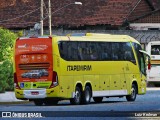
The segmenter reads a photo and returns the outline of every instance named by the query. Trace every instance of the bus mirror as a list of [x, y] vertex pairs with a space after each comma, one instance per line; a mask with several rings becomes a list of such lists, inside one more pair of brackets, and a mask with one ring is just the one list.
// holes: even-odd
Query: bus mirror
[[150, 56], [146, 51], [140, 50], [139, 51], [139, 52], [144, 54], [144, 56], [145, 54], [148, 59], [148, 64], [147, 62], [148, 66], [148, 70], [152, 69], [151, 68], [151, 64], [150, 59], [151, 61]]

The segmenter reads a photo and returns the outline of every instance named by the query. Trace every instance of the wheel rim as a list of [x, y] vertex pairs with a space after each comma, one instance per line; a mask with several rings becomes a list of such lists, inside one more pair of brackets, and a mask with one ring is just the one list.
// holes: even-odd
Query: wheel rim
[[135, 89], [133, 87], [131, 90], [131, 94], [132, 98], [135, 98]]
[[76, 91], [75, 95], [75, 99], [78, 104], [80, 101], [80, 95], [79, 91]]
[[90, 99], [90, 94], [88, 90], [86, 92], [86, 101], [89, 101]]

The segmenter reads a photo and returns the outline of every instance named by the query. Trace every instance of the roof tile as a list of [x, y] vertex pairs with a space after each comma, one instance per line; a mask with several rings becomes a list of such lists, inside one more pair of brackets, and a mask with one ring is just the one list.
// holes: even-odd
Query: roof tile
[[[51, 0], [52, 10], [52, 26], [65, 25], [73, 26], [82, 25], [80, 26], [87, 25], [110, 24], [111, 25], [122, 25], [123, 23], [127, 18], [130, 13], [133, 9], [136, 4], [139, 0], [94, 0], [94, 3], [93, 0], [78, 0], [84, 4], [82, 6], [78, 5], [71, 5], [67, 7], [64, 7], [73, 1], [74, 0]], [[0, 26], [3, 26], [9, 28], [16, 28], [14, 27], [24, 28], [30, 26], [34, 26], [35, 22], [40, 22], [40, 10], [38, 10], [26, 16], [20, 18], [14, 19], [10, 21], [3, 22], [1, 21], [6, 20], [25, 15], [25, 14], [30, 12], [40, 7], [40, 0], [1, 0], [0, 7]], [[145, 6], [141, 6], [140, 8], [136, 8], [139, 10], [133, 12], [133, 17], [135, 17], [134, 15], [139, 13], [142, 9], [146, 10]], [[47, 19], [45, 20], [44, 21], [44, 26], [48, 26], [48, 19]], [[45, 3], [47, 8], [48, 4], [49, 3]], [[58, 9], [58, 12], [54, 12], [57, 11]], [[63, 7], [65, 8], [61, 9]], [[46, 11], [45, 8], [44, 11]]]

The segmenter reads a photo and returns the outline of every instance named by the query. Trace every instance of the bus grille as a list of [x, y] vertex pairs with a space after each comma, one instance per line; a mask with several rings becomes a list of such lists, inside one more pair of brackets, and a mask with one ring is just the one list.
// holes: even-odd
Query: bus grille
[[30, 70], [43, 69], [48, 69], [49, 67], [49, 63], [30, 63], [28, 64], [19, 64], [19, 69], [22, 70]]

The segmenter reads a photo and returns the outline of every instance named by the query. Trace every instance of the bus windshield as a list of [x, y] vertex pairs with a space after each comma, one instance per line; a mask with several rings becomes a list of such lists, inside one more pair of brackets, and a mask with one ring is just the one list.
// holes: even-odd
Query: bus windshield
[[151, 45], [151, 55], [160, 55], [160, 45]]

